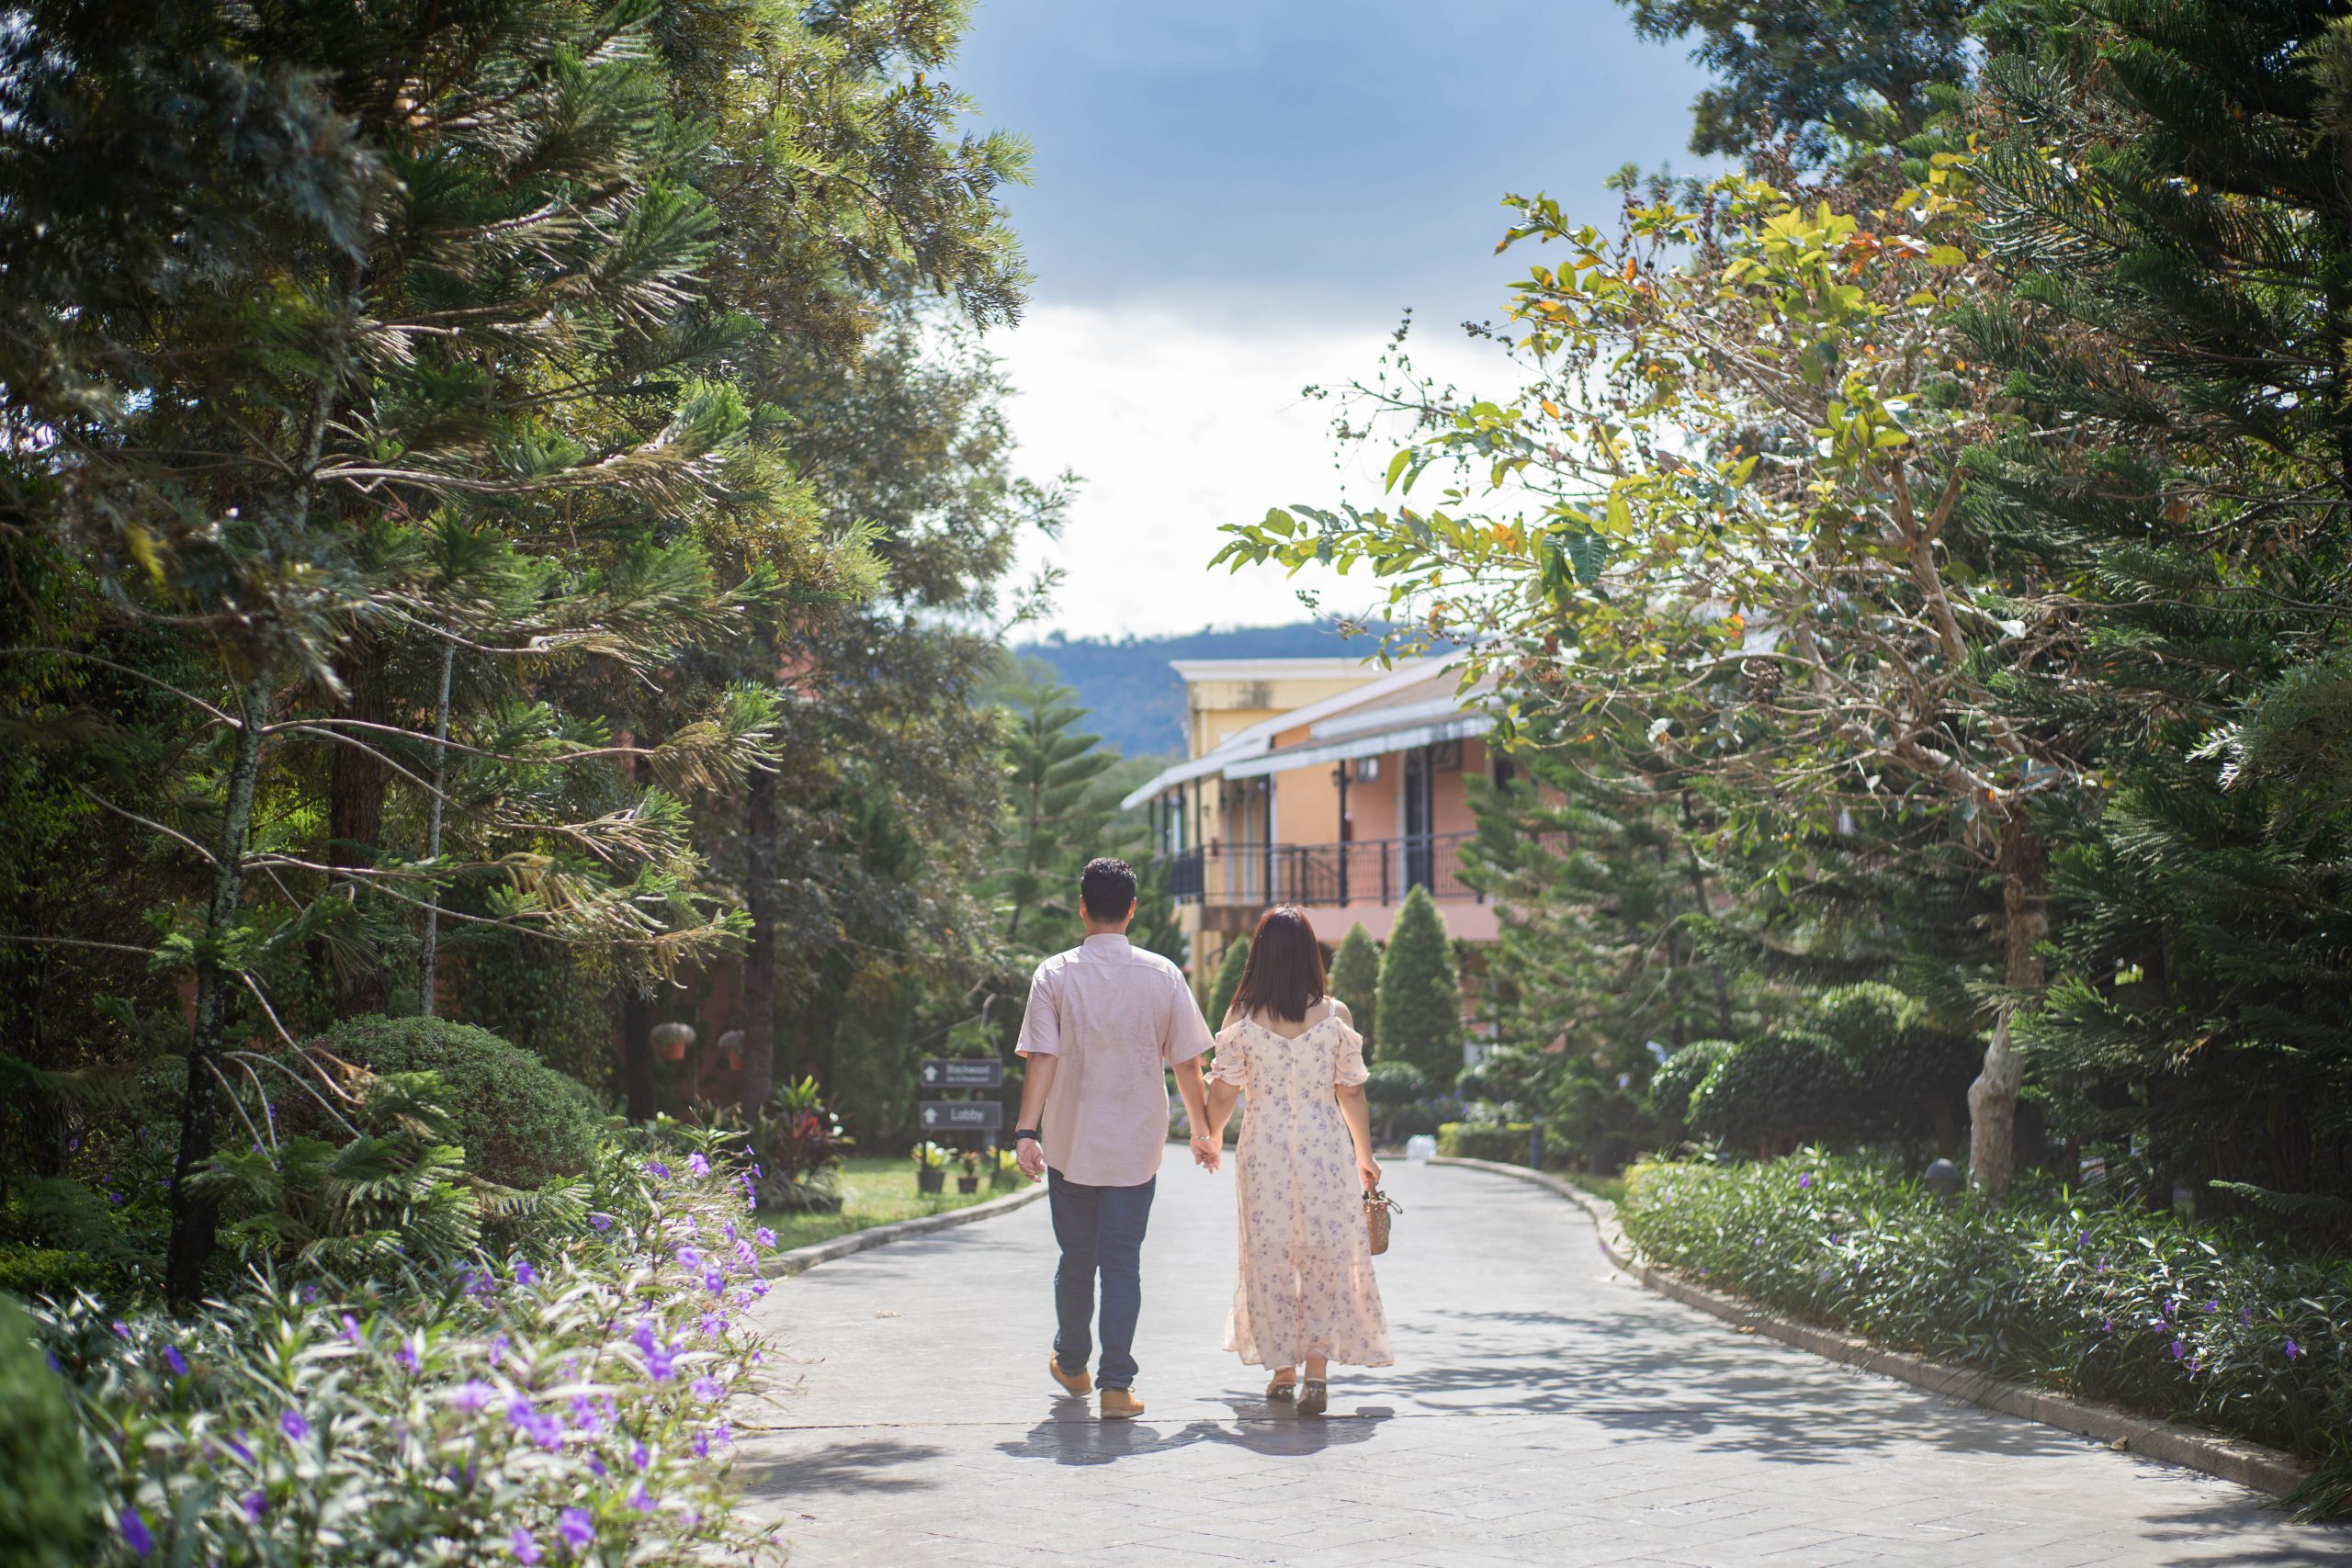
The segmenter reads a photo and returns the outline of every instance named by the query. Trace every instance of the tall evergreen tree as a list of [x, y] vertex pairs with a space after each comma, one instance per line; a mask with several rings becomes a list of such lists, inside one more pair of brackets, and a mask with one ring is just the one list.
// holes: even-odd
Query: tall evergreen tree
[[1974, 163], [1994, 259], [2014, 288], [1970, 317], [1976, 353], [2002, 371], [2019, 415], [2007, 440], [1980, 455], [1970, 522], [1984, 536], [2062, 582], [2088, 686], [2021, 671], [2013, 696], [2023, 720], [2097, 736], [2108, 786], [2103, 809], [2071, 823], [2055, 864], [2059, 976], [2029, 1036], [2041, 1071], [2089, 1134], [2132, 1138], [2154, 1164], [2158, 1184], [2203, 1179], [2278, 1192], [2276, 1203], [2352, 1198], [2352, 999], [2341, 957], [2352, 827], [2352, 651], [2341, 609], [2352, 583], [2352, 28], [2331, 4], [2157, 0], [2154, 3], [2002, 4], [1986, 16], [1994, 47], [1976, 128], [1991, 150]]
[[1442, 917], [1426, 886], [1416, 885], [1403, 901], [1383, 953], [1377, 988], [1376, 1014], [1380, 1030], [1379, 1058], [1407, 1061], [1420, 1069], [1432, 1089], [1450, 1085], [1462, 1069], [1464, 1030], [1460, 986], [1454, 958]]
[[1032, 684], [1019, 688], [1010, 697], [1003, 764], [1011, 824], [1006, 863], [997, 878], [1004, 942], [1014, 948], [1050, 941], [1076, 928], [1080, 873], [1087, 862], [1102, 852], [1116, 808], [1095, 785], [1099, 777], [1117, 761], [1116, 753], [1099, 747], [1099, 736], [1074, 729], [1086, 712], [1070, 701], [1070, 690], [1057, 685]]
[[1209, 989], [1205, 1016], [1213, 1029], [1221, 1029], [1229, 1012], [1246, 970], [1250, 950], [1250, 939], [1243, 937], [1236, 940], [1226, 948]]
[[1348, 1008], [1369, 1052], [1376, 1048], [1378, 1021], [1379, 951], [1361, 921], [1353, 924], [1335, 952], [1328, 977], [1332, 997]]

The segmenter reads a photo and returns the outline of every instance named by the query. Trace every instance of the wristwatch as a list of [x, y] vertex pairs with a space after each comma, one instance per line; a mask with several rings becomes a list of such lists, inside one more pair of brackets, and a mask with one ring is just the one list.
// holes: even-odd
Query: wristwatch
[[1016, 1144], [1023, 1140], [1041, 1141], [1038, 1130], [1034, 1128], [1016, 1129], [1014, 1136]]

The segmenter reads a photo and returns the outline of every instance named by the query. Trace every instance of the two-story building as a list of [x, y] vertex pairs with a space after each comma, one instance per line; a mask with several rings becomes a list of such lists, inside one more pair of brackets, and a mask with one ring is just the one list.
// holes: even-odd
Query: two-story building
[[1358, 921], [1383, 942], [1408, 889], [1422, 885], [1439, 900], [1453, 936], [1482, 942], [1497, 935], [1495, 909], [1458, 876], [1458, 852], [1474, 829], [1465, 782], [1472, 775], [1508, 776], [1509, 761], [1490, 755], [1484, 739], [1494, 722], [1461, 687], [1461, 672], [1452, 659], [1431, 657], [1383, 669], [1346, 658], [1176, 661], [1187, 693], [1187, 757], [1126, 797], [1125, 807], [1148, 807], [1157, 853], [1169, 865], [1195, 976], [1211, 974], [1231, 940], [1248, 934], [1266, 908], [1286, 902], [1305, 907], [1325, 942], [1335, 945]]

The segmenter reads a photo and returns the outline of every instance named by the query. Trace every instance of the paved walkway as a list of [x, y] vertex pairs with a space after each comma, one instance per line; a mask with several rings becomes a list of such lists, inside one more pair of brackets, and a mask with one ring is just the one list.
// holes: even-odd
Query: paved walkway
[[1381, 1272], [1399, 1364], [1375, 1372], [1338, 1369], [1329, 1418], [1306, 1421], [1261, 1404], [1262, 1375], [1217, 1350], [1234, 1267], [1231, 1175], [1203, 1177], [1170, 1150], [1147, 1247], [1139, 1422], [1102, 1424], [1046, 1380], [1053, 1250], [1045, 1205], [834, 1262], [777, 1287], [762, 1304], [779, 1376], [769, 1415], [741, 1440], [752, 1504], [783, 1529], [801, 1567], [1040, 1564], [1169, 1568], [1659, 1564], [1702, 1568], [1750, 1564], [2120, 1565], [2352, 1563], [2352, 1531], [2292, 1527], [2251, 1492], [1832, 1365], [1650, 1293], [1608, 1267], [1583, 1212], [1538, 1188], [1476, 1171], [1395, 1166], [1389, 1189], [1406, 1208]]

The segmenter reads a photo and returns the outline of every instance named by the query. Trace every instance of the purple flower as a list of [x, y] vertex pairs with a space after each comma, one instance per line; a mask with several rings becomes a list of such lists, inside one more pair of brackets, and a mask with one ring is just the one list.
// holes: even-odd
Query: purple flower
[[254, 1457], [252, 1451], [242, 1439], [249, 1435], [242, 1427], [235, 1438], [224, 1437], [220, 1439], [222, 1445], [238, 1457], [240, 1461], [249, 1465], [254, 1463]]
[[284, 1434], [289, 1440], [299, 1442], [305, 1440], [311, 1434], [311, 1426], [300, 1411], [288, 1408], [281, 1416], [279, 1426]]
[[2293, 1338], [2290, 1337], [2284, 1341], [2284, 1353], [2290, 1360], [2297, 1359], [2303, 1353], [2302, 1348]]
[[119, 1338], [128, 1341], [132, 1337], [126, 1324], [120, 1321], [116, 1321], [111, 1324], [111, 1331]]
[[725, 1239], [728, 1243], [732, 1244], [738, 1240], [738, 1228], [734, 1221], [728, 1220], [722, 1223], [722, 1233]]
[[575, 1552], [585, 1549], [595, 1538], [595, 1529], [586, 1510], [574, 1506], [562, 1509], [559, 1516], [558, 1531]]
[[670, 1168], [664, 1163], [658, 1161], [649, 1161], [646, 1168], [649, 1173], [658, 1178], [668, 1178], [671, 1174]]
[[305, 1283], [298, 1292], [298, 1299], [305, 1305], [315, 1303], [320, 1292], [316, 1286]]
[[507, 1354], [511, 1347], [511, 1342], [507, 1335], [502, 1332], [493, 1336], [488, 1348], [488, 1359], [492, 1366], [498, 1365]]
[[713, 1424], [709, 1430], [710, 1438], [716, 1443], [725, 1445], [731, 1442], [731, 1428], [726, 1422]]
[[608, 1232], [614, 1224], [613, 1218], [608, 1214], [600, 1212], [589, 1213], [588, 1219], [592, 1227], [600, 1233]]
[[691, 1386], [691, 1391], [695, 1397], [707, 1402], [718, 1400], [723, 1396], [724, 1389], [714, 1378], [706, 1375], [696, 1378]]
[[722, 1332], [725, 1325], [722, 1320], [713, 1314], [706, 1312], [701, 1317], [699, 1325], [700, 1333], [707, 1337], [716, 1337]]
[[686, 1165], [690, 1175], [695, 1178], [706, 1178], [711, 1173], [711, 1168], [707, 1158], [699, 1153], [691, 1155]]
[[187, 1365], [181, 1352], [175, 1347], [167, 1345], [163, 1349], [163, 1358], [174, 1375], [179, 1377], [187, 1377], [188, 1371]]
[[697, 1432], [691, 1440], [691, 1448], [697, 1458], [707, 1458], [711, 1442], [707, 1433]]
[[395, 1360], [407, 1371], [413, 1373], [418, 1370], [418, 1359], [413, 1349], [410, 1345], [404, 1343], [395, 1353]]
[[2183, 1358], [2185, 1351], [2185, 1347], [2183, 1339], [2177, 1337], [2171, 1342], [2170, 1354], [2172, 1359], [2177, 1361]]
[[150, 1554], [154, 1547], [154, 1540], [139, 1510], [134, 1506], [123, 1509], [119, 1517], [119, 1528], [126, 1542], [137, 1555], [143, 1557]]
[[705, 1274], [703, 1282], [705, 1289], [716, 1295], [723, 1295], [728, 1284], [722, 1273], [714, 1269]]
[[519, 1286], [527, 1286], [537, 1283], [537, 1278], [536, 1271], [527, 1260], [517, 1260], [514, 1268], [514, 1282]]
[[484, 1408], [494, 1395], [495, 1391], [490, 1383], [478, 1380], [469, 1380], [453, 1392], [450, 1402], [454, 1408], [467, 1412], [474, 1412]]
[[509, 1422], [542, 1449], [553, 1449], [560, 1445], [564, 1433], [562, 1419], [551, 1413], [537, 1412], [528, 1397], [519, 1395], [510, 1402], [507, 1412]]
[[650, 1450], [641, 1440], [632, 1445], [629, 1455], [630, 1462], [634, 1468], [642, 1471], [649, 1467], [650, 1461]]
[[362, 1345], [363, 1337], [359, 1324], [353, 1314], [346, 1312], [340, 1316], [344, 1337], [354, 1346]]
[[627, 1499], [627, 1505], [633, 1510], [642, 1512], [653, 1512], [656, 1506], [641, 1482], [634, 1486]]
[[517, 1526], [510, 1535], [509, 1548], [513, 1557], [526, 1564], [536, 1564], [542, 1560], [543, 1551], [529, 1530]]
[[[751, 1288], [755, 1298], [763, 1298], [769, 1292], [770, 1286], [763, 1280], [753, 1284]], [[755, 1352], [752, 1359], [756, 1362], [759, 1358]]]
[[674, 1358], [667, 1349], [658, 1348], [648, 1357], [648, 1371], [650, 1377], [657, 1382], [669, 1381], [673, 1374]]
[[2251, 1313], [2250, 1308], [2242, 1308], [2239, 1316], [2239, 1320], [2242, 1325], [2250, 1326], [2251, 1323]]
[[2086, 1247], [2090, 1238], [2088, 1231], [2085, 1230], [2078, 1234], [2078, 1250]]
[[658, 1348], [651, 1321], [648, 1319], [640, 1319], [631, 1334], [631, 1341], [644, 1353], [650, 1355]]
[[609, 1473], [608, 1468], [601, 1459], [592, 1454], [588, 1458], [587, 1466], [591, 1472], [601, 1480], [608, 1477]]
[[763, 1226], [754, 1231], [754, 1239], [761, 1247], [773, 1248], [777, 1245], [776, 1234], [769, 1227]]
[[693, 1269], [701, 1266], [703, 1257], [697, 1248], [682, 1245], [675, 1253], [676, 1261], [684, 1268]]
[[1800, 1175], [1798, 1185], [1801, 1190], [1809, 1189], [1813, 1182], [1813, 1172], [1807, 1171]]
[[267, 1504], [266, 1494], [259, 1490], [246, 1492], [241, 1500], [242, 1508], [250, 1522], [258, 1524], [266, 1514]]
[[2111, 1317], [2102, 1318], [2100, 1328], [2102, 1333], [2111, 1333], [2113, 1329]]

